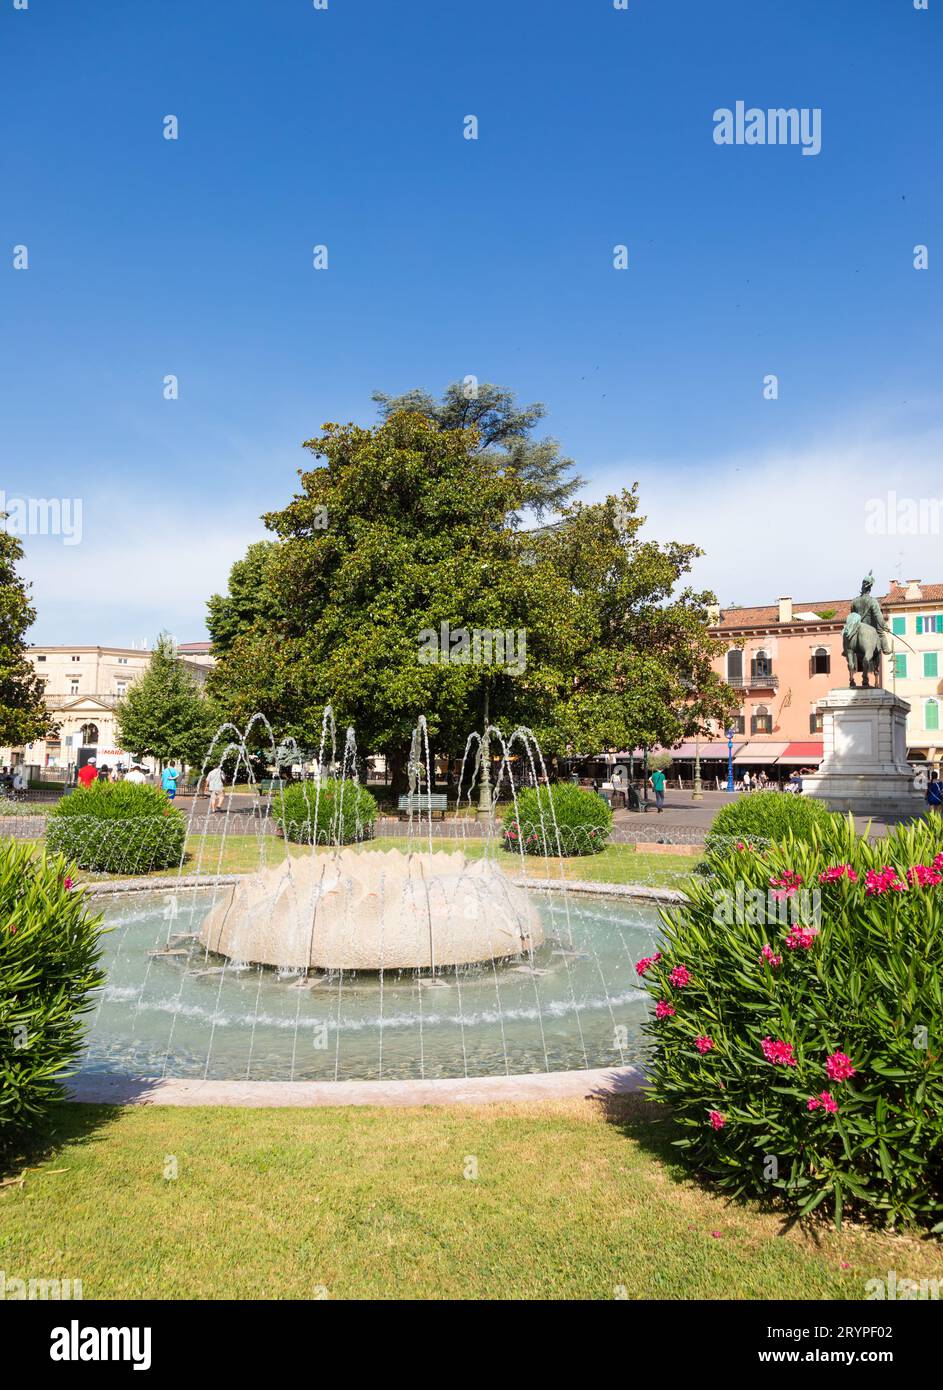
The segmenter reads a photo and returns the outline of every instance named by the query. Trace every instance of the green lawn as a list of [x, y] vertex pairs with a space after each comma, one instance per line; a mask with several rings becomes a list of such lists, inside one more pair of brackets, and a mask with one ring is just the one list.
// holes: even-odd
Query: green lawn
[[[56, 1115], [59, 1145], [46, 1161], [25, 1171], [25, 1181], [0, 1187], [0, 1264], [7, 1276], [81, 1278], [84, 1298], [313, 1298], [440, 1298], [562, 1298], [861, 1299], [865, 1280], [895, 1268], [901, 1278], [939, 1277], [943, 1272], [940, 1245], [854, 1230], [785, 1231], [776, 1215], [726, 1204], [674, 1173], [667, 1124], [656, 1108], [631, 1099], [615, 1114], [588, 1100], [517, 1106], [393, 1109], [264, 1110], [61, 1106]], [[471, 1157], [477, 1162], [477, 1180], [464, 1177]], [[163, 1176], [174, 1159], [179, 1177]]]
[[[524, 858], [524, 874], [543, 880], [580, 880], [619, 884], [636, 883], [651, 886], [681, 888], [698, 861], [699, 855], [638, 853], [633, 845], [611, 844], [600, 854], [548, 861], [538, 856]], [[276, 865], [285, 857], [285, 842], [274, 836], [222, 835], [190, 836], [183, 873], [205, 872], [239, 873]], [[423, 849], [429, 846], [428, 836], [381, 837], [351, 847], [359, 851]], [[433, 837], [432, 850], [462, 851], [470, 858], [480, 858], [485, 848], [483, 840], [473, 838]], [[494, 851], [500, 866], [515, 877], [521, 874], [521, 855], [498, 848]], [[310, 854], [309, 846], [289, 845], [289, 852], [294, 856]], [[154, 878], [176, 877], [178, 868], [155, 872]], [[120, 878], [125, 875], [81, 874], [84, 879]]]

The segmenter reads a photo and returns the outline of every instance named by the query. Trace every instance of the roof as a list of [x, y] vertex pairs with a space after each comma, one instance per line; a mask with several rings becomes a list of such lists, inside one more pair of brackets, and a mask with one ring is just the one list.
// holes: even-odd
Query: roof
[[213, 644], [208, 640], [177, 644], [177, 650], [182, 653], [191, 653], [195, 654], [210, 653]]
[[[711, 628], [716, 630], [775, 626], [779, 626], [779, 604], [722, 608], [719, 620], [711, 624]], [[850, 610], [851, 599], [808, 602], [793, 602], [793, 622], [782, 626], [795, 627], [812, 626], [811, 622], [795, 615], [806, 612], [820, 613], [824, 611], [834, 613], [831, 618], [817, 620], [823, 622], [844, 623]]]
[[898, 604], [905, 603], [915, 605], [943, 602], [943, 584], [919, 584], [921, 597], [908, 599], [905, 594], [909, 584], [893, 581], [886, 599], [888, 603]]

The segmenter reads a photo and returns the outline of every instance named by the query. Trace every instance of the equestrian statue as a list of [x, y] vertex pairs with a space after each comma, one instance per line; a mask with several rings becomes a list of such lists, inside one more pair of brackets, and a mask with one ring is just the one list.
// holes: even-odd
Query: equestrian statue
[[873, 574], [869, 574], [862, 582], [860, 595], [852, 600], [842, 636], [843, 652], [848, 666], [850, 687], [856, 689], [855, 674], [860, 671], [862, 675], [862, 689], [870, 686], [870, 676], [874, 674], [875, 684], [879, 684], [881, 654], [891, 654], [891, 634], [878, 602], [871, 593], [874, 581]]

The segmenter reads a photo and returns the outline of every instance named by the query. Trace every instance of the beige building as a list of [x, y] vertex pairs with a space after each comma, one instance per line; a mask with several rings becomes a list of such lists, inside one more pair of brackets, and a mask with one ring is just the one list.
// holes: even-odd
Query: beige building
[[923, 584], [917, 579], [900, 584], [895, 582], [883, 602], [889, 623], [895, 636], [895, 655], [885, 658], [884, 684], [908, 702], [911, 707], [907, 720], [908, 757], [914, 761], [939, 762], [943, 751], [943, 733], [941, 729], [941, 704], [943, 700], [943, 584]]
[[[74, 646], [38, 646], [28, 649], [27, 655], [45, 688], [45, 699], [50, 718], [58, 727], [56, 734], [19, 748], [0, 748], [0, 764], [7, 766], [23, 763], [37, 768], [67, 770], [91, 756], [112, 767], [130, 764], [130, 753], [120, 747], [115, 726], [115, 707], [149, 663], [151, 651], [133, 648]], [[203, 683], [212, 662], [208, 644], [197, 643], [180, 648], [181, 658], [196, 680]]]

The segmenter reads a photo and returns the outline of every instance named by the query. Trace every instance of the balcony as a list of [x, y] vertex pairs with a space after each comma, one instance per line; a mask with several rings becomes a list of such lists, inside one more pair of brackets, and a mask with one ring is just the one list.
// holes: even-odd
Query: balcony
[[749, 691], [768, 691], [777, 690], [779, 685], [779, 677], [771, 673], [766, 674], [755, 674], [748, 677], [728, 677], [726, 683], [734, 689]]

